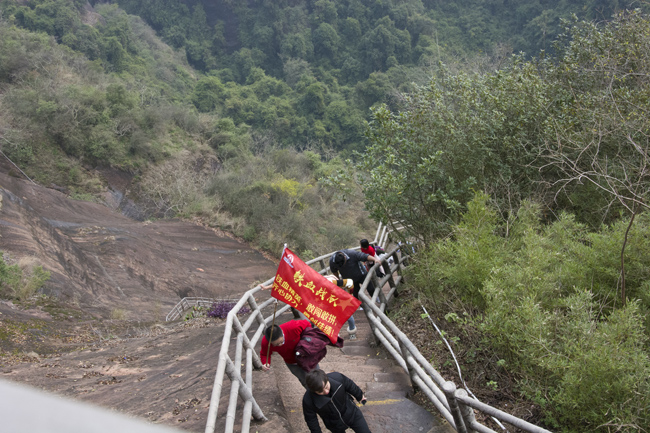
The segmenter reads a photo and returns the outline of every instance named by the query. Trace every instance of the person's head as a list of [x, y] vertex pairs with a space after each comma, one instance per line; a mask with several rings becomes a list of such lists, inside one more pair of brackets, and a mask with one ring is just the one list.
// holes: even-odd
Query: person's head
[[360, 242], [360, 246], [365, 249], [369, 248], [369, 241], [366, 239], [361, 239]]
[[323, 395], [329, 394], [330, 390], [330, 383], [328, 378], [326, 374], [323, 370], [319, 369], [315, 369], [307, 373], [305, 381], [308, 389], [316, 394]]
[[265, 329], [264, 334], [268, 341], [270, 341], [272, 346], [281, 346], [284, 342], [284, 335], [281, 329], [278, 325], [273, 325], [273, 327], [270, 326]]
[[342, 252], [340, 251], [335, 253], [334, 262], [335, 266], [339, 269], [345, 264], [346, 260], [346, 255]]

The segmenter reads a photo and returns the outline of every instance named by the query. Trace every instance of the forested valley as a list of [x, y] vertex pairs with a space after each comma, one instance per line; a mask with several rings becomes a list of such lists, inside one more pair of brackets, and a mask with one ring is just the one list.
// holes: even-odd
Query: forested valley
[[[104, 3], [84, 0], [0, 0], [0, 155], [13, 163], [12, 175], [65, 191], [72, 199], [98, 201], [109, 186], [102, 174], [109, 170], [129, 176], [131, 186], [124, 193], [138, 204], [141, 218], [186, 218], [228, 231], [261, 249], [278, 255], [285, 242], [305, 260], [356, 243], [361, 233], [371, 236], [378, 221], [406, 225], [399, 237], [418, 247], [407, 276], [409, 286], [398, 319], [420, 317], [422, 304], [445, 326], [464, 363], [493, 366], [481, 381], [498, 392], [500, 383], [513, 385], [506, 391], [535, 407], [530, 421], [559, 432], [646, 432], [650, 426], [650, 221], [648, 215], [650, 184], [650, 19], [647, 3], [622, 1], [468, 0], [215, 1], [125, 0]], [[26, 298], [48, 280], [45, 269], [22, 269], [7, 257], [0, 261], [0, 296], [11, 299]]]

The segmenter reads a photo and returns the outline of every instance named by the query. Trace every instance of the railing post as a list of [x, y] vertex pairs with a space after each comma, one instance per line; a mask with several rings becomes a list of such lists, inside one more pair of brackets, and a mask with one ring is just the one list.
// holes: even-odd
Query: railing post
[[251, 314], [255, 315], [257, 322], [262, 325], [265, 325], [265, 323], [263, 315], [260, 310], [258, 305], [252, 293], [249, 297], [248, 302], [249, 305], [251, 310]]
[[[462, 417], [468, 433], [475, 433], [475, 430], [471, 428], [471, 427], [476, 421], [474, 412], [472, 408], [464, 404], [461, 400], [455, 399], [458, 404], [460, 411]], [[455, 391], [455, 397], [468, 397], [468, 393], [465, 389], [461, 388]]]
[[364, 310], [366, 314], [371, 330], [372, 338], [369, 342], [372, 347], [379, 347], [381, 342], [378, 336], [378, 330], [375, 324], [371, 318], [374, 314], [370, 307], [367, 304]]
[[236, 380], [240, 383], [239, 388], [239, 395], [243, 401], [250, 401], [252, 404], [252, 415], [256, 420], [260, 420], [267, 421], [267, 419], [264, 415], [261, 409], [254, 398], [251, 390], [246, 384], [235, 366], [230, 358], [226, 358], [227, 363], [226, 366], [226, 373], [232, 381]]
[[416, 373], [410, 364], [409, 360], [412, 356], [410, 351], [404, 344], [400, 338], [398, 341], [401, 352], [406, 364], [409, 376], [412, 386], [414, 393], [417, 392], [417, 386], [414, 380], [413, 380]]
[[[234, 329], [236, 330], [238, 334], [242, 339], [244, 347], [248, 349], [254, 350], [254, 345], [252, 345], [241, 324], [238, 318], [234, 314], [232, 321]], [[261, 368], [262, 365], [261, 362], [256, 354], [254, 354], [254, 364], [257, 368]]]
[[460, 433], [468, 433], [462, 417], [460, 409], [457, 401], [455, 397], [456, 385], [450, 381], [446, 381], [443, 386], [443, 390], [446, 396], [452, 416], [456, 425], [456, 431]]

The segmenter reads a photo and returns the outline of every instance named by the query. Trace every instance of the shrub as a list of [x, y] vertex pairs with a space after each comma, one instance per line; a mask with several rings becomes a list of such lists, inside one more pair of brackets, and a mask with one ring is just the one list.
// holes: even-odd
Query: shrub
[[50, 278], [50, 273], [46, 271], [33, 260], [29, 259], [21, 259], [17, 265], [7, 265], [0, 255], [0, 296], [23, 301], [34, 295]]
[[123, 309], [117, 308], [111, 310], [110, 314], [110, 318], [114, 320], [126, 320], [127, 316], [127, 311]]

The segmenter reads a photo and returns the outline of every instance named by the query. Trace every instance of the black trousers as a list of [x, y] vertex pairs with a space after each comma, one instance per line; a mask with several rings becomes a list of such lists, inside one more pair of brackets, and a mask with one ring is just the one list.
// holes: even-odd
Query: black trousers
[[[363, 282], [363, 280], [359, 281], [361, 282], [354, 281], [354, 283], [353, 296], [358, 299], [359, 299], [358, 295], [361, 287], [361, 285]], [[375, 289], [374, 285], [371, 280], [369, 283], [367, 287], [367, 291], [371, 297], [374, 293]]]

